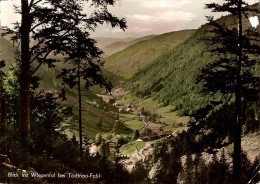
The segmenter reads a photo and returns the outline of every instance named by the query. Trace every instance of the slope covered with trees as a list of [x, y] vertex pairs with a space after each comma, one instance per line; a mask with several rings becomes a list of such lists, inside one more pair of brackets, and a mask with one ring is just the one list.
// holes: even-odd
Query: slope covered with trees
[[[210, 54], [209, 50], [210, 46], [204, 40], [213, 34], [208, 32], [210, 27], [207, 23], [199, 29], [189, 38], [183, 43], [158, 58], [150, 65], [143, 70], [142, 70], [130, 79], [126, 86], [136, 95], [143, 98], [151, 97], [157, 100], [164, 105], [170, 104], [176, 107], [172, 110], [178, 110], [178, 115], [190, 115], [210, 101], [212, 97], [208, 95], [205, 96], [199, 93], [202, 89], [202, 83], [196, 83], [196, 79], [198, 76], [201, 69], [210, 62], [216, 60], [218, 56]], [[218, 22], [224, 22], [230, 26], [236, 26], [237, 22], [236, 18], [231, 16], [226, 16], [219, 19]], [[249, 26], [249, 20], [244, 19], [245, 28]], [[255, 67], [255, 73], [260, 74], [259, 67]], [[259, 31], [259, 27], [258, 29], [255, 31]]]

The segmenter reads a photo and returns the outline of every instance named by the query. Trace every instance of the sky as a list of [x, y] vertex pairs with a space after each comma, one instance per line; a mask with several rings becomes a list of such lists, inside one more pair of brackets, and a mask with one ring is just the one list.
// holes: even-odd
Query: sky
[[[122, 38], [127, 37], [139, 37], [147, 35], [158, 34], [186, 29], [195, 29], [199, 28], [202, 24], [206, 23], [205, 15], [212, 15], [216, 17], [222, 16], [221, 14], [211, 13], [210, 10], [204, 9], [205, 3], [217, 2], [221, 3], [223, 0], [157, 0], [118, 0], [115, 6], [109, 8], [110, 12], [115, 15], [121, 18], [126, 18], [127, 22], [128, 29], [124, 32], [118, 28], [112, 28], [106, 25], [100, 26], [92, 35], [95, 37], [118, 37]], [[20, 0], [0, 0], [1, 4], [0, 5], [1, 12], [0, 17], [2, 27], [3, 26], [9, 26], [13, 22], [21, 20], [18, 14], [14, 14], [13, 4], [19, 5]], [[245, 0], [250, 4], [254, 3], [259, 2], [259, 0]], [[88, 6], [85, 6], [84, 10], [86, 13], [91, 11]]]

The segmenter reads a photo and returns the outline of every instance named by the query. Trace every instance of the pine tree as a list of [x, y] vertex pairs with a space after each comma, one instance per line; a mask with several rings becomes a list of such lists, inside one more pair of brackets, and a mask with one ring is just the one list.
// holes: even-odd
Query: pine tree
[[[4, 87], [4, 78], [5, 74], [4, 72], [0, 70], [0, 146], [0, 153], [5, 154], [5, 143], [6, 129], [6, 125], [7, 107], [7, 101], [5, 92]], [[5, 66], [5, 62], [4, 60], [0, 60], [0, 69], [4, 67]]]
[[[259, 89], [259, 78], [254, 74], [253, 69], [259, 59], [260, 47], [256, 44], [259, 40], [259, 32], [256, 32], [251, 29], [246, 29], [243, 26], [243, 18], [247, 17], [249, 12], [260, 12], [255, 6], [248, 6], [244, 1], [240, 0], [236, 1], [232, 0], [227, 0], [222, 4], [213, 3], [209, 4], [206, 4], [206, 8], [212, 9], [213, 12], [227, 12], [231, 14], [230, 19], [237, 19], [237, 24], [233, 25], [227, 25], [220, 21], [215, 21], [212, 17], [208, 17], [209, 23], [212, 27], [210, 31], [211, 36], [206, 41], [213, 46], [209, 49], [213, 54], [218, 56], [216, 60], [210, 63], [202, 69], [201, 73], [197, 80], [199, 82], [203, 82], [203, 92], [222, 97], [217, 100], [212, 102], [198, 113], [197, 114], [197, 119], [200, 119], [200, 122], [204, 122], [204, 126], [209, 123], [208, 119], [220, 109], [224, 106], [231, 108], [230, 116], [234, 115], [232, 130], [234, 132], [230, 132], [229, 138], [234, 144], [233, 171], [235, 182], [239, 182], [241, 171], [241, 143], [242, 125], [245, 118], [243, 116], [245, 109], [241, 107], [249, 101], [256, 100]], [[223, 123], [216, 119], [215, 120], [211, 119], [211, 124], [218, 128], [217, 124]], [[221, 136], [220, 129], [215, 129], [212, 132], [208, 131], [208, 133], [215, 133], [217, 130]], [[224, 141], [215, 135], [215, 140]], [[222, 130], [226, 130], [224, 125]], [[223, 138], [227, 137], [222, 134]]]
[[[65, 55], [76, 49], [71, 41], [78, 37], [77, 30], [80, 30], [83, 35], [88, 37], [90, 31], [94, 31], [98, 26], [104, 23], [108, 23], [113, 27], [118, 26], [124, 30], [126, 27], [126, 23], [124, 19], [120, 19], [108, 12], [108, 7], [115, 5], [115, 0], [67, 0], [38, 0], [21, 0], [21, 9], [17, 8], [16, 11], [21, 14], [21, 24], [17, 23], [14, 30], [8, 28], [6, 34], [12, 34], [12, 40], [16, 41], [21, 43], [20, 72], [20, 77], [19, 81], [20, 85], [20, 100], [22, 105], [20, 106], [21, 133], [22, 140], [25, 142], [30, 133], [30, 86], [32, 82], [32, 77], [42, 65], [48, 65], [48, 67], [55, 67], [55, 63], [61, 61], [58, 59], [49, 56], [58, 54]], [[90, 3], [92, 7], [96, 9], [88, 15], [82, 12], [84, 3]], [[94, 44], [90, 44], [88, 52]], [[30, 44], [33, 40], [36, 44]], [[102, 53], [98, 52], [97, 55]]]

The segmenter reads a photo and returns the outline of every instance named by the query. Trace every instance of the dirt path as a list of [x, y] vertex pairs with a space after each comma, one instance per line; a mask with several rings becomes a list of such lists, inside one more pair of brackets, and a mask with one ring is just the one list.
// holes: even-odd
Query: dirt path
[[140, 130], [139, 129], [139, 134], [140, 134], [147, 128], [148, 124], [147, 125], [146, 121], [143, 120], [142, 122], [144, 123], [144, 127]]

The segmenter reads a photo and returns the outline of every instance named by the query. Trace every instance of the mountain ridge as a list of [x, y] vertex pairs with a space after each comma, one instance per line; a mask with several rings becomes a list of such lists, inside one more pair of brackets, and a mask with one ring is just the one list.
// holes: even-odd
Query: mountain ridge
[[104, 52], [104, 57], [108, 57], [113, 54], [123, 50], [130, 46], [142, 41], [151, 39], [157, 35], [149, 35], [147, 36], [146, 36], [138, 38], [128, 41], [121, 41], [121, 40], [117, 42], [115, 42], [102, 48], [101, 48]]
[[105, 63], [104, 67], [109, 71], [126, 79], [129, 79], [135, 74], [153, 62], [157, 58], [161, 55], [165, 53], [169, 50], [175, 47], [181, 43], [194, 33], [195, 30], [181, 30], [183, 31], [178, 31], [167, 33], [161, 34], [163, 35], [158, 35], [150, 39], [142, 41], [130, 46], [125, 49], [110, 56], [104, 59]]

